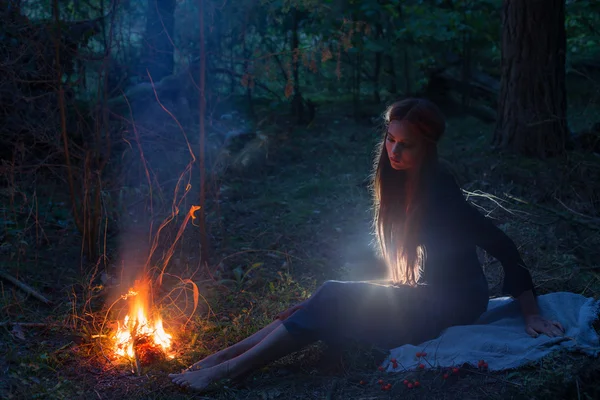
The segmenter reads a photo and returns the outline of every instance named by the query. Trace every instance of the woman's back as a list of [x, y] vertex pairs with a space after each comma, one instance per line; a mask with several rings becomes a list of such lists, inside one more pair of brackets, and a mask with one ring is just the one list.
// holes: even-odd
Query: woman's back
[[470, 206], [464, 198], [460, 189], [451, 173], [444, 166], [437, 164], [427, 178], [420, 240], [425, 252], [425, 256], [420, 283], [426, 283], [434, 285], [442, 285], [446, 287], [467, 288], [477, 287], [481, 289], [483, 284], [487, 291], [487, 284], [476, 251], [476, 245], [469, 235], [469, 226], [473, 225], [474, 214], [469, 211]]
[[425, 211], [421, 231], [421, 241], [427, 253], [423, 269], [422, 281], [431, 284], [449, 286], [460, 288], [479, 286], [486, 281], [475, 248], [480, 247], [499, 261], [502, 265], [505, 273], [503, 289], [503, 293], [516, 297], [526, 290], [534, 290], [531, 277], [513, 241], [489, 219], [467, 202], [452, 175], [443, 167], [439, 165], [432, 170], [427, 183], [426, 198], [424, 202]]

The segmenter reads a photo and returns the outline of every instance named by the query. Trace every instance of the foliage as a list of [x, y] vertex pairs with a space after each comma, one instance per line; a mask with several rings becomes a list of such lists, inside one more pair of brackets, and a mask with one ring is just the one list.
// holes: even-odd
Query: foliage
[[567, 67], [571, 69], [573, 61], [584, 58], [592, 58], [597, 57], [600, 53], [600, 13], [600, 3], [594, 1], [578, 0], [567, 1], [567, 9], [565, 25], [567, 32]]
[[[305, 299], [323, 279], [362, 279], [347, 260], [370, 268], [377, 263], [369, 249], [369, 198], [365, 183], [371, 166], [377, 119], [385, 103], [403, 95], [423, 93], [438, 70], [482, 70], [496, 80], [500, 66], [500, 0], [205, 0], [207, 84], [207, 143], [198, 144], [199, 1], [178, 0], [175, 15], [173, 76], [150, 84], [140, 61], [149, 37], [161, 33], [146, 31], [148, 11], [154, 0], [119, 0], [114, 14], [108, 12], [110, 0], [59, 0], [59, 24], [52, 21], [52, 1], [21, 1], [22, 13], [0, 25], [0, 61], [0, 168], [3, 173], [0, 190], [0, 253], [7, 261], [0, 266], [57, 301], [50, 317], [47, 309], [27, 308], [31, 300], [2, 286], [2, 320], [68, 322], [49, 332], [59, 337], [12, 352], [1, 360], [15, 366], [2, 389], [39, 397], [71, 398], [92, 395], [98, 376], [109, 397], [173, 398], [174, 392], [161, 372], [151, 371], [147, 384], [102, 370], [104, 359], [94, 338], [106, 296], [120, 294], [125, 282], [115, 283], [135, 261], [125, 264], [129, 252], [165, 269], [177, 289], [195, 281], [212, 309], [201, 309], [194, 320], [197, 331], [182, 333], [181, 342], [200, 350], [179, 361], [187, 363], [256, 331], [286, 305]], [[494, 153], [487, 146], [490, 127], [470, 119], [455, 119], [447, 108], [450, 119], [441, 155], [452, 160], [466, 185], [529, 200], [511, 203], [519, 212], [493, 211], [508, 221], [517, 241], [531, 245], [526, 254], [545, 290], [564, 289], [597, 296], [594, 258], [598, 248], [598, 189], [585, 177], [598, 175], [597, 160], [577, 154], [565, 166], [531, 163]], [[568, 57], [574, 71], [579, 60], [598, 60], [599, 3], [592, 0], [567, 1]], [[198, 181], [195, 160], [201, 145], [206, 147], [210, 171], [206, 212], [215, 253], [208, 271], [198, 268], [197, 221], [181, 224], [188, 210], [197, 204]], [[578, 131], [596, 120], [597, 82], [586, 75], [570, 95], [570, 117]], [[54, 39], [74, 24], [102, 16], [99, 29], [84, 34], [69, 49], [61, 48], [62, 70], [56, 71]], [[296, 97], [316, 102], [317, 117], [297, 127], [284, 108]], [[343, 376], [341, 389], [322, 384], [310, 373], [310, 387], [317, 385], [325, 398], [335, 392], [354, 399], [365, 394], [352, 376]], [[70, 210], [65, 174], [65, 148], [69, 150], [75, 178], [77, 211]], [[96, 227], [94, 244], [103, 255], [82, 262], [81, 242], [90, 225]], [[150, 253], [172, 257], [164, 266], [146, 253], [158, 229], [161, 241]], [[487, 376], [450, 390], [459, 399], [470, 386], [489, 383]], [[37, 333], [4, 330], [2, 340], [18, 342], [23, 334], [38, 338]], [[178, 309], [181, 298], [157, 291], [158, 301]], [[96, 219], [77, 232], [74, 222], [79, 211]], [[61, 127], [58, 101], [61, 87], [65, 94], [66, 127]], [[222, 389], [221, 398], [247, 397], [248, 392]], [[495, 264], [485, 262], [494, 283], [500, 278]], [[528, 370], [499, 378], [528, 380]], [[443, 391], [438, 375], [429, 377], [432, 389]], [[161, 367], [172, 370], [183, 366], [172, 362]], [[277, 373], [265, 372], [261, 385]], [[65, 147], [60, 139], [63, 132], [69, 137]], [[0, 0], [0, 14], [8, 3]], [[231, 144], [240, 137], [240, 149]], [[530, 216], [538, 212], [543, 223]], [[363, 250], [369, 257], [355, 256]]]
[[[375, 53], [390, 55], [399, 69], [410, 68], [393, 78], [385, 75], [384, 79], [398, 79], [407, 74], [422, 85], [427, 83], [427, 69], [445, 64], [450, 53], [463, 57], [467, 49], [480, 65], [496, 71], [500, 55], [499, 34], [501, 19], [499, 2], [492, 0], [479, 1], [467, 0], [370, 0], [366, 1], [340, 0], [319, 1], [313, 0], [255, 0], [241, 3], [229, 2], [207, 2], [206, 11], [209, 23], [208, 42], [212, 69], [227, 69], [239, 76], [252, 76], [256, 81], [269, 83], [275, 91], [283, 91], [288, 77], [281, 70], [288, 70], [295, 57], [301, 57], [304, 67], [302, 75], [303, 85], [310, 87], [322, 77], [348, 75], [350, 66], [343, 66], [349, 61], [335, 53], [342, 51], [352, 51], [345, 42], [349, 39], [361, 41], [362, 71], [373, 71]], [[143, 46], [144, 8], [147, 4], [142, 1], [120, 1], [117, 23], [113, 32], [117, 45], [113, 49], [113, 62], [120, 67], [111, 70], [120, 74], [125, 88], [139, 81], [133, 77], [139, 73], [134, 67]], [[598, 52], [598, 2], [586, 0], [567, 1], [566, 25], [568, 30], [569, 55], [588, 57]], [[189, 0], [178, 1], [176, 31], [174, 38], [177, 65], [184, 66], [196, 58], [198, 31], [196, 2]], [[101, 1], [91, 0], [85, 3], [62, 0], [62, 17], [68, 20], [88, 18], [96, 14]], [[294, 8], [302, 12], [300, 55], [294, 56], [286, 46], [290, 29], [289, 14]], [[38, 19], [49, 18], [49, 2], [24, 2], [23, 8], [28, 16]], [[221, 83], [212, 86], [211, 90], [222, 94], [230, 91], [232, 74], [219, 73], [214, 77]], [[359, 36], [347, 28], [350, 21], [363, 24], [365, 29]], [[403, 63], [399, 49], [410, 48], [410, 66], [401, 67]], [[237, 92], [246, 89], [248, 78], [237, 79], [233, 86]], [[384, 30], [382, 36], [375, 33], [377, 24]]]

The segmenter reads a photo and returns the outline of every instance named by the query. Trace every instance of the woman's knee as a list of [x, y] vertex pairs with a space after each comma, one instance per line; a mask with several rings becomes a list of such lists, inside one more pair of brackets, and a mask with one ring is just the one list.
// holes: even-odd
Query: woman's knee
[[344, 282], [333, 280], [327, 280], [319, 287], [315, 294], [320, 292], [331, 293], [329, 292], [339, 291], [340, 287], [344, 285]]
[[343, 289], [344, 283], [340, 281], [329, 280], [322, 283], [310, 298], [309, 302], [319, 302], [323, 301], [327, 302], [340, 297], [340, 293]]
[[325, 287], [338, 287], [345, 284], [345, 282], [334, 280], [327, 280], [320, 286]]

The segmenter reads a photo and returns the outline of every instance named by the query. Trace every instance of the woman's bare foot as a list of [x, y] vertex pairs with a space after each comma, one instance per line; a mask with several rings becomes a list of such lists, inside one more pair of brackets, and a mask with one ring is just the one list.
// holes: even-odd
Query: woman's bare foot
[[172, 382], [182, 387], [186, 387], [198, 391], [205, 391], [211, 383], [227, 378], [228, 372], [227, 362], [214, 367], [191, 371], [184, 372], [180, 374], [169, 374], [169, 378], [171, 378]]
[[209, 368], [205, 368], [195, 371], [189, 371], [178, 374], [168, 374], [173, 382], [181, 386], [190, 388], [201, 391], [205, 391], [211, 383], [227, 378], [236, 379], [244, 375], [281, 357], [299, 349], [312, 340], [299, 340], [291, 335], [284, 326], [278, 325], [263, 340], [241, 354], [218, 365]]

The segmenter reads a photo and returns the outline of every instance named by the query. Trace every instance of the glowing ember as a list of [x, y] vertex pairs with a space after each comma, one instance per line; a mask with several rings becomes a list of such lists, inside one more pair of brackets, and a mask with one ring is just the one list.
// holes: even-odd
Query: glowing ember
[[149, 304], [148, 298], [149, 288], [148, 282], [136, 283], [136, 290], [131, 289], [126, 295], [122, 296], [123, 299], [129, 299], [130, 303], [130, 307], [128, 315], [124, 318], [122, 326], [120, 323], [114, 336], [115, 344], [114, 350], [117, 355], [134, 358], [139, 350], [137, 347], [142, 344], [161, 350], [171, 358], [174, 356], [168, 354], [170, 349], [172, 336], [165, 332], [161, 318], [149, 319], [147, 308]]

